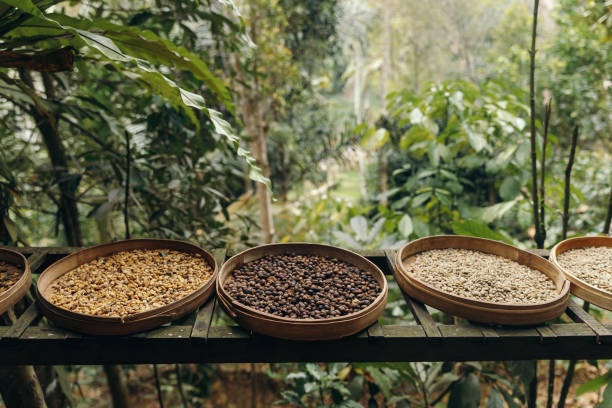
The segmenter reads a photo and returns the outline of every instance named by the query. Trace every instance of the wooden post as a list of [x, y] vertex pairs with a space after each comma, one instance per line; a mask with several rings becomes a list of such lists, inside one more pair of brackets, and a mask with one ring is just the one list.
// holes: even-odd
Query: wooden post
[[31, 366], [15, 366], [13, 367], [0, 367], [0, 391], [3, 401], [7, 408], [47, 408], [43, 392], [33, 367]]
[[104, 365], [103, 367], [105, 372], [114, 408], [129, 408], [128, 392], [125, 380], [122, 375], [122, 371], [118, 365]]

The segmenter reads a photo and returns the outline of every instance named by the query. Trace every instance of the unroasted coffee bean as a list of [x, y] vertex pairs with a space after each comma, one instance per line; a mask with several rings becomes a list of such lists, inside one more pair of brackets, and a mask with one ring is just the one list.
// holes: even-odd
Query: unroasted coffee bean
[[418, 279], [444, 292], [477, 300], [498, 303], [523, 304], [531, 304], [547, 302], [559, 296], [554, 283], [545, 273], [501, 256], [468, 249], [445, 248], [428, 250], [407, 258], [404, 265], [407, 271]]
[[21, 277], [23, 273], [22, 270], [4, 261], [0, 261], [0, 293], [5, 291], [12, 287]]
[[612, 247], [607, 247], [602, 246], [598, 247], [591, 247], [572, 249], [557, 256], [557, 261], [562, 268], [589, 284], [609, 293], [612, 293]]
[[381, 287], [371, 274], [355, 266], [335, 258], [310, 255], [289, 254], [271, 255], [249, 262], [234, 270], [231, 278], [225, 284], [225, 288], [232, 298], [243, 304], [277, 316], [304, 319], [320, 319], [347, 315], [363, 309], [372, 303], [380, 293]]

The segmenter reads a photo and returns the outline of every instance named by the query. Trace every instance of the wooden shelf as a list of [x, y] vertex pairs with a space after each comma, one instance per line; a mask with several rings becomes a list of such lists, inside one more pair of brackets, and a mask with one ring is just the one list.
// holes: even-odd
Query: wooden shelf
[[[13, 326], [0, 326], [0, 359], [5, 365], [44, 364], [62, 365], [81, 364], [268, 362], [319, 362], [338, 361], [361, 362], [516, 360], [537, 359], [612, 359], [612, 325], [603, 325], [586, 312], [575, 302], [570, 300], [566, 313], [573, 322], [520, 328], [498, 327], [465, 323], [457, 324], [441, 324], [435, 321], [426, 306], [405, 295], [405, 300], [414, 317], [392, 325], [376, 324], [356, 335], [339, 340], [315, 342], [298, 342], [265, 337], [246, 331], [239, 327], [215, 324], [221, 312], [214, 297], [196, 312], [172, 324], [135, 335], [106, 337], [83, 335], [56, 327], [42, 317], [35, 302], [28, 305]], [[13, 248], [28, 256], [34, 274], [39, 274], [47, 265], [79, 248]], [[394, 256], [393, 251], [369, 251], [360, 252], [380, 267], [388, 278], [394, 274], [390, 262]], [[224, 250], [215, 250], [214, 255], [220, 265], [227, 257]]]

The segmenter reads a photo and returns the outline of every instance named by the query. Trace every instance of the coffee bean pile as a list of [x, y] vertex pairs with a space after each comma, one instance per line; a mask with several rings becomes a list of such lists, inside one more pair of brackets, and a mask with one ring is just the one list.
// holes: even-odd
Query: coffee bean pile
[[75, 312], [94, 316], [113, 317], [125, 317], [170, 304], [191, 294], [202, 286], [212, 277], [213, 269], [201, 255], [166, 249], [133, 249], [99, 257], [81, 265], [57, 278], [49, 288], [45, 296], [48, 301], [59, 307]]
[[562, 268], [571, 273], [580, 279], [608, 293], [612, 293], [612, 247], [602, 247], [591, 247], [574, 249], [564, 252], [557, 257], [557, 261]]
[[380, 293], [381, 289], [380, 285], [371, 274], [336, 258], [288, 253], [281, 255], [271, 255], [249, 262], [234, 270], [233, 275], [224, 285], [232, 298], [245, 305], [277, 316], [304, 319], [322, 319], [347, 315], [363, 309], [374, 301]]
[[23, 271], [13, 265], [9, 264], [4, 261], [0, 261], [0, 293], [6, 291], [11, 287], [21, 278]]
[[408, 272], [420, 280], [444, 292], [482, 301], [500, 303], [523, 304], [532, 304], [546, 302], [555, 299], [558, 295], [554, 282], [544, 273], [501, 256], [468, 249], [443, 248], [424, 251], [406, 259], [404, 265]]

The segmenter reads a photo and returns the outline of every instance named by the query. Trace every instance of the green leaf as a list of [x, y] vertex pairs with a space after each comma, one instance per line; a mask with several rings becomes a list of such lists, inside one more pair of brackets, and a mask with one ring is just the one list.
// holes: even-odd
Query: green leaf
[[76, 33], [91, 47], [96, 49], [111, 60], [125, 62], [133, 60], [133, 58], [125, 54], [116, 46], [112, 40], [104, 36], [84, 30], [78, 29], [71, 29]]
[[349, 248], [356, 249], [360, 248], [361, 246], [351, 235], [347, 233], [342, 231], [335, 230], [331, 232], [337, 240], [345, 245], [347, 245]]
[[499, 394], [500, 393], [495, 390], [495, 388], [491, 388], [489, 398], [487, 403], [486, 408], [504, 408], [504, 405], [502, 399]]
[[228, 89], [224, 86], [223, 82], [212, 74], [203, 60], [183, 47], [177, 46], [170, 41], [161, 38], [151, 31], [143, 30], [133, 26], [125, 26], [117, 25], [103, 19], [93, 20], [90, 29], [99, 29], [104, 30], [106, 36], [111, 39], [126, 53], [134, 57], [144, 59], [152, 63], [161, 64], [168, 66], [173, 66], [179, 69], [191, 72], [197, 78], [203, 81], [233, 113], [233, 107]]
[[21, 11], [31, 15], [44, 18], [42, 11], [30, 0], [2, 0], [2, 2], [16, 8]]
[[6, 218], [3, 218], [3, 222], [7, 231], [8, 232], [12, 242], [16, 244], [19, 234], [18, 229], [14, 222], [10, 219], [8, 217], [4, 217]]
[[469, 142], [472, 147], [476, 152], [480, 152], [483, 148], [487, 146], [487, 143], [485, 138], [481, 133], [472, 131], [471, 127], [466, 124], [464, 126]]
[[478, 408], [480, 401], [480, 384], [477, 376], [473, 374], [469, 374], [468, 376], [452, 384], [447, 408]]
[[455, 234], [471, 236], [501, 241], [505, 242], [509, 244], [513, 244], [512, 240], [509, 239], [504, 235], [489, 228], [486, 224], [473, 220], [465, 220], [461, 221], [452, 222], [451, 226]]
[[372, 227], [368, 233], [366, 240], [367, 243], [370, 243], [374, 241], [381, 231], [383, 227], [385, 222], [385, 218], [380, 218]]
[[429, 235], [430, 235], [430, 230], [428, 225], [424, 222], [418, 219], [414, 219], [413, 222], [414, 229], [414, 233], [419, 237], [425, 237]]
[[317, 380], [321, 380], [325, 375], [325, 371], [317, 364], [313, 363], [307, 363], [306, 365], [306, 369], [309, 374], [314, 378]]
[[401, 219], [398, 226], [400, 232], [404, 237], [408, 238], [409, 236], [413, 231], [413, 226], [411, 217], [407, 214], [405, 214]]
[[422, 123], [424, 118], [424, 116], [420, 110], [419, 108], [416, 108], [411, 111], [410, 116], [410, 122], [414, 125], [418, 125]]
[[486, 163], [486, 169], [487, 173], [494, 174], [504, 171], [508, 165], [513, 155], [517, 149], [517, 145], [506, 148], [501, 154], [499, 154], [494, 158]]
[[601, 404], [597, 407], [601, 408], [611, 408], [612, 406], [612, 381], [610, 381], [604, 390]]
[[578, 396], [588, 392], [593, 392], [598, 390], [607, 384], [612, 384], [612, 371], [608, 371], [608, 372], [600, 376], [594, 378], [588, 381], [577, 388], [576, 392], [576, 396]]
[[423, 193], [419, 194], [413, 198], [411, 205], [414, 208], [421, 206], [424, 203], [432, 196], [431, 192], [425, 192], [427, 193]]
[[366, 240], [368, 231], [367, 220], [364, 216], [357, 216], [350, 219], [350, 223], [351, 227], [356, 233], [359, 240], [364, 241]]
[[500, 218], [516, 204], [516, 200], [511, 200], [513, 201], [504, 202], [496, 204], [486, 207], [482, 208], [480, 215], [481, 220], [488, 224], [495, 220]]
[[515, 198], [519, 194], [521, 185], [520, 184], [516, 177], [509, 176], [504, 179], [501, 185], [499, 191], [501, 198], [507, 201]]
[[368, 367], [367, 371], [372, 377], [377, 386], [379, 387], [381, 392], [385, 397], [385, 398], [389, 398], [391, 394], [392, 383], [390, 378], [379, 368], [373, 367]]
[[364, 149], [369, 150], [375, 150], [383, 146], [388, 142], [389, 138], [389, 134], [388, 129], [380, 128], [373, 132], [366, 132], [362, 138], [361, 145]]
[[301, 379], [303, 380], [307, 378], [306, 373], [302, 372], [295, 372], [291, 373], [286, 376], [286, 380], [292, 380]]
[[437, 167], [439, 166], [440, 158], [440, 152], [437, 148], [437, 143], [433, 142], [429, 144], [428, 154], [430, 162], [433, 167]]

